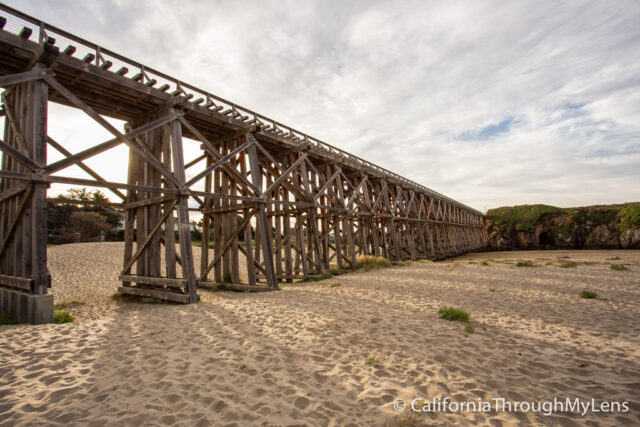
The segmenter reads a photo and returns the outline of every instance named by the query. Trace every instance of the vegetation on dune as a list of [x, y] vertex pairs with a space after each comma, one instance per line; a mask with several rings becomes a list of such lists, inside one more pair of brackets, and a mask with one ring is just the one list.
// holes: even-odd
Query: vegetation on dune
[[376, 268], [381, 268], [393, 266], [392, 265], [391, 261], [383, 257], [367, 256], [359, 256], [356, 262], [355, 269], [362, 269], [366, 271]]
[[326, 273], [325, 275], [319, 275], [311, 276], [303, 280], [301, 280], [301, 282], [305, 282], [312, 281], [312, 282], [319, 281], [332, 278], [334, 276], [330, 273]]
[[[122, 294], [117, 292], [112, 295], [112, 299], [116, 302], [130, 303], [149, 304], [166, 304], [170, 305], [179, 304], [171, 301], [160, 300], [155, 298], [139, 296], [138, 295]], [[204, 288], [202, 290], [211, 291], [218, 290], [216, 289], [212, 290], [210, 289]]]
[[378, 365], [380, 362], [380, 360], [375, 356], [369, 356], [366, 362], [369, 365]]
[[610, 269], [618, 271], [625, 271], [629, 269], [624, 265], [620, 264], [611, 264]]
[[0, 325], [12, 325], [16, 323], [7, 315], [1, 315], [0, 318]]
[[466, 311], [452, 307], [441, 307], [438, 312], [440, 317], [446, 320], [451, 321], [459, 321], [464, 322], [465, 326], [465, 332], [469, 334], [475, 333], [475, 328], [472, 323], [470, 319], [470, 315]]
[[342, 286], [341, 285], [340, 283], [333, 283], [331, 284], [330, 285], [331, 288]]
[[438, 312], [441, 318], [451, 321], [460, 321], [469, 322], [469, 315], [466, 311], [452, 307], [441, 307]]
[[640, 203], [635, 204], [631, 204], [626, 207], [617, 213], [618, 218], [620, 218], [620, 223], [619, 228], [620, 232], [624, 232], [629, 229], [634, 228], [640, 228]]
[[54, 323], [58, 324], [69, 323], [74, 321], [75, 319], [76, 318], [67, 311], [55, 311], [54, 314]]
[[65, 301], [58, 303], [57, 302], [54, 306], [55, 309], [62, 309], [75, 306], [87, 304], [86, 303], [85, 301], [77, 300], [72, 300], [70, 301]]
[[501, 207], [487, 211], [487, 217], [493, 220], [495, 224], [513, 224], [517, 231], [535, 231], [535, 225], [541, 215], [547, 213], [560, 211], [563, 209], [547, 205], [520, 205], [522, 206], [506, 207]]
[[578, 266], [578, 263], [576, 262], [567, 262], [559, 265], [560, 268], [574, 268]]
[[481, 265], [482, 264], [484, 266], [489, 266], [489, 262], [487, 261], [482, 261]]
[[540, 265], [535, 264], [531, 261], [520, 261], [516, 263], [516, 267], [537, 267]]
[[597, 297], [597, 293], [592, 291], [589, 291], [585, 290], [580, 293], [580, 297], [584, 299], [593, 299]]

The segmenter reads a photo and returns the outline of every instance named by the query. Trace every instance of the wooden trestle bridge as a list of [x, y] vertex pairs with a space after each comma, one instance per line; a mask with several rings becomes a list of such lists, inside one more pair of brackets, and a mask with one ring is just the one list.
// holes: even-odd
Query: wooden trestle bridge
[[[126, 219], [121, 292], [186, 303], [197, 302], [197, 288], [226, 282], [231, 289], [276, 290], [280, 281], [291, 281], [351, 268], [359, 255], [379, 255], [393, 260], [438, 259], [482, 248], [487, 243], [481, 213], [434, 191], [305, 134], [0, 4], [0, 81], [5, 127], [0, 149], [3, 153], [0, 174], [0, 308], [4, 311], [27, 310], [33, 323], [48, 321], [49, 313], [33, 314], [39, 304], [53, 304], [46, 291], [51, 285], [47, 267], [46, 192], [52, 182], [106, 188], [122, 201]], [[114, 135], [111, 139], [73, 154], [47, 134], [47, 105], [51, 101], [79, 109]], [[121, 144], [129, 148], [127, 183], [109, 182], [83, 162]], [[194, 265], [188, 211], [202, 212], [204, 232], [199, 266]], [[192, 160], [184, 159], [183, 144], [199, 144], [202, 153]], [[60, 172], [75, 164], [87, 173], [88, 179], [63, 176]], [[47, 163], [47, 145], [64, 155], [63, 160]], [[115, 129], [103, 116], [125, 120], [125, 129]], [[247, 262], [246, 277], [240, 277], [240, 262]]]

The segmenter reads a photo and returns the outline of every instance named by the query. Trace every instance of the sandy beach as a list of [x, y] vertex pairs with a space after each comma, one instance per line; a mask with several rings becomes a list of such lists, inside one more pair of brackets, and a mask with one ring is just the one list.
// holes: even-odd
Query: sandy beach
[[[632, 425], [640, 422], [640, 251], [561, 251], [478, 253], [443, 262], [413, 262], [408, 265], [346, 274], [322, 281], [284, 285], [279, 293], [200, 292], [202, 302], [191, 305], [144, 304], [114, 300], [123, 247], [121, 243], [86, 243], [48, 248], [55, 302], [80, 300], [86, 303], [68, 308], [77, 321], [66, 324], [0, 326], [0, 425], [319, 425], [378, 425], [467, 424]], [[413, 413], [408, 407], [400, 412], [393, 407], [396, 400], [447, 398], [459, 401], [548, 401], [554, 398], [628, 402], [629, 412], [580, 414], [560, 412], [549, 415], [527, 412]], [[467, 310], [476, 333], [466, 333], [464, 324], [440, 319], [437, 310], [444, 305]], [[579, 298], [582, 290], [598, 292], [595, 299]], [[517, 267], [516, 262], [528, 260], [538, 267]], [[610, 264], [625, 264], [627, 271], [614, 271]]]

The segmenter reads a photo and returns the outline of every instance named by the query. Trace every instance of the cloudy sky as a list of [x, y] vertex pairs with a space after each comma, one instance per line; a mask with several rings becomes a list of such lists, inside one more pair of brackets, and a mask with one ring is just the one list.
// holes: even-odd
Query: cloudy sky
[[[566, 207], [640, 200], [640, 3], [636, 1], [463, 1], [199, 1], [96, 1], [8, 0], [8, 4], [38, 18], [342, 148], [480, 210], [505, 205], [543, 203]], [[50, 134], [75, 152], [80, 150], [90, 134], [96, 143], [109, 138], [97, 127], [83, 123], [65, 108], [51, 107]]]

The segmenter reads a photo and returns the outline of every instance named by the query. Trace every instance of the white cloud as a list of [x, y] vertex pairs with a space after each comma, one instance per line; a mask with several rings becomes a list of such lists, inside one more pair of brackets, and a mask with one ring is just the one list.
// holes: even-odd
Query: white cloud
[[[41, 1], [8, 1], [24, 11], [78, 35], [308, 133], [477, 208], [524, 203], [544, 203], [565, 206], [640, 200], [640, 25], [640, 9], [634, 1], [586, 2], [283, 2], [135, 2], [53, 2]], [[70, 143], [78, 152], [81, 142], [67, 130]], [[56, 131], [68, 125], [50, 124]]]

